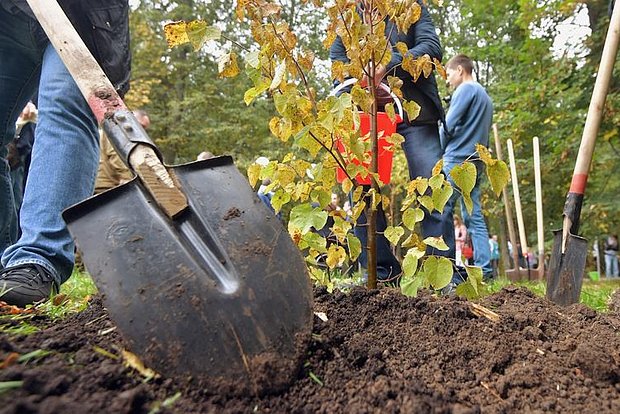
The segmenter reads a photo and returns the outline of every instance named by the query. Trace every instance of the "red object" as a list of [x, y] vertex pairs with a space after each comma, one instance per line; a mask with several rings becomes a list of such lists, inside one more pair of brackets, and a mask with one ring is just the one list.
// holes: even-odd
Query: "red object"
[[467, 244], [466, 244], [464, 245], [463, 245], [461, 253], [467, 259], [472, 259], [473, 257], [473, 248], [471, 245]]
[[[396, 130], [397, 123], [401, 121], [400, 115], [396, 115], [396, 118], [393, 122], [385, 112], [377, 112], [377, 132], [383, 131], [383, 135], [378, 140], [378, 146], [379, 150], [378, 157], [378, 171], [380, 181], [385, 184], [389, 184], [391, 177], [393, 158], [393, 152], [385, 147], [391, 147], [385, 138], [393, 134]], [[360, 113], [360, 136], [364, 136], [370, 132], [370, 115], [365, 113]], [[371, 185], [371, 178], [370, 174], [363, 179], [359, 174], [354, 180], [359, 184]], [[346, 174], [341, 168], [337, 168], [337, 180], [340, 184], [347, 178]], [[340, 152], [344, 154], [345, 150], [340, 140], [338, 140], [337, 145]], [[359, 166], [360, 162], [356, 159], [352, 161]], [[370, 168], [370, 163], [363, 163], [365, 167]]]

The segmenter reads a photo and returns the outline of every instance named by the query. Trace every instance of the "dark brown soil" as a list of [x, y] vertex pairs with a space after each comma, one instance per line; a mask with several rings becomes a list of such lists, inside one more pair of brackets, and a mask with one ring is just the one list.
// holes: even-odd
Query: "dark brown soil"
[[0, 335], [0, 364], [13, 352], [23, 354], [40, 349], [53, 351], [45, 358], [27, 363], [16, 363], [0, 370], [0, 381], [23, 381], [21, 387], [0, 394], [0, 413], [148, 413], [165, 400], [180, 392], [180, 397], [169, 407], [160, 407], [160, 413], [501, 413], [509, 412], [620, 413], [620, 315], [615, 312], [599, 314], [581, 305], [560, 308], [524, 289], [508, 288], [480, 303], [500, 316], [499, 322], [476, 315], [468, 302], [454, 298], [440, 298], [426, 294], [416, 298], [406, 298], [393, 290], [385, 288], [377, 291], [353, 290], [350, 294], [336, 293], [332, 295], [320, 288], [315, 291], [315, 311], [327, 314], [327, 322], [315, 317], [313, 336], [306, 362], [295, 383], [285, 393], [259, 398], [228, 398], [163, 378], [145, 382], [137, 372], [97, 350], [95, 346], [119, 356], [123, 343], [96, 297], [86, 311], [53, 324], [46, 320], [35, 321], [42, 330], [27, 336]]

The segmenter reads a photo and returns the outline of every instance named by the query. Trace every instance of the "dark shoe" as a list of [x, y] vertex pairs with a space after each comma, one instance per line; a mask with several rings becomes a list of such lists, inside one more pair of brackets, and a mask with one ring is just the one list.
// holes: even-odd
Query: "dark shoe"
[[457, 284], [453, 282], [450, 282], [449, 284], [440, 290], [440, 295], [443, 296], [455, 296], [456, 294], [456, 290]]
[[49, 299], [52, 295], [57, 293], [59, 289], [51, 274], [46, 269], [39, 265], [35, 264], [25, 264], [3, 269], [0, 273], [0, 301], [4, 301], [8, 304], [23, 308], [27, 305]]

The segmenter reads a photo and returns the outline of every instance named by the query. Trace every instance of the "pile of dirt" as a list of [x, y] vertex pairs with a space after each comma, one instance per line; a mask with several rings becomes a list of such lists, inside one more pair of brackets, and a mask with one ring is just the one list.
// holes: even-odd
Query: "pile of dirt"
[[0, 381], [22, 381], [21, 387], [0, 394], [0, 413], [147, 413], [152, 412], [169, 413], [279, 413], [296, 412], [319, 413], [422, 413], [533, 412], [538, 411], [620, 413], [620, 315], [615, 312], [599, 314], [581, 305], [560, 308], [524, 289], [508, 288], [483, 300], [481, 304], [492, 312], [481, 312], [464, 300], [422, 294], [416, 298], [408, 298], [389, 288], [372, 291], [357, 288], [347, 294], [316, 288], [315, 293], [315, 311], [326, 313], [327, 320], [316, 317], [307, 359], [296, 380], [285, 393], [262, 397], [228, 398], [164, 378], [145, 381], [138, 373], [102, 350], [118, 355], [124, 345], [99, 300], [95, 298], [87, 310], [54, 324], [45, 320], [37, 321], [42, 330], [27, 336], [0, 335], [0, 362], [13, 352], [23, 354], [40, 349], [51, 351], [46, 357], [25, 363], [15, 363], [0, 370]]

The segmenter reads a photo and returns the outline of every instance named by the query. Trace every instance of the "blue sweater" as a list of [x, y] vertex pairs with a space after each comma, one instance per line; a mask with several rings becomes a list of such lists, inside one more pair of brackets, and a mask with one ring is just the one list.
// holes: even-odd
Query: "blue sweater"
[[476, 143], [489, 147], [489, 135], [492, 123], [493, 111], [492, 101], [482, 86], [475, 82], [465, 82], [458, 86], [453, 95], [446, 117], [444, 128], [440, 128], [441, 143], [444, 150], [444, 163], [461, 163], [476, 152], [475, 147]]

